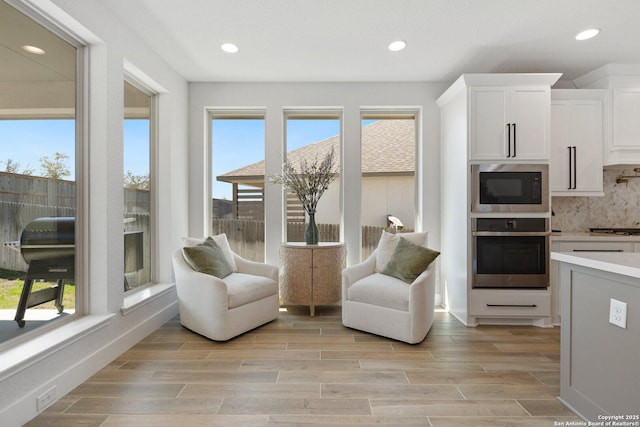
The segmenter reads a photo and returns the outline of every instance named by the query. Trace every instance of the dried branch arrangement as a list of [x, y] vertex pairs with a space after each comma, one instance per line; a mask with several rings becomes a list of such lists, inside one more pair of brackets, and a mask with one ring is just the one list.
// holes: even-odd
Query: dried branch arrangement
[[335, 154], [333, 149], [320, 160], [316, 157], [312, 163], [303, 158], [296, 169], [288, 160], [283, 164], [282, 173], [274, 175], [270, 178], [270, 181], [277, 184], [282, 184], [295, 194], [302, 204], [307, 214], [314, 215], [316, 211], [318, 201], [324, 192], [335, 178], [336, 174], [334, 170], [335, 162]]

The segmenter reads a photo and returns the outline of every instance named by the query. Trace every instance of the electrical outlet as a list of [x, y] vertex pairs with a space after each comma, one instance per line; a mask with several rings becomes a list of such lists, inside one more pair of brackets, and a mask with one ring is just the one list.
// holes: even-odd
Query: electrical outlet
[[614, 325], [618, 326], [626, 330], [627, 310], [627, 303], [623, 302], [617, 300], [612, 298], [610, 301], [610, 307], [609, 322]]
[[56, 387], [55, 385], [37, 397], [37, 411], [39, 412], [43, 410], [50, 405], [56, 400]]

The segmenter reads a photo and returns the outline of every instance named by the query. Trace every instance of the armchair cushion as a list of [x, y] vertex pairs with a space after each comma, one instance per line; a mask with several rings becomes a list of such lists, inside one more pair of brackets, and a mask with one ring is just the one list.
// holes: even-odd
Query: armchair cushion
[[426, 246], [428, 236], [426, 232], [417, 232], [394, 234], [383, 231], [377, 248], [376, 249], [376, 260], [375, 273], [381, 273], [384, 269], [391, 258], [401, 237], [419, 246]]
[[221, 248], [212, 240], [208, 240], [203, 243], [190, 247], [183, 247], [183, 255], [186, 261], [193, 270], [220, 278], [224, 278], [233, 272], [232, 268], [226, 258]]
[[228, 298], [228, 306], [230, 309], [244, 305], [270, 296], [278, 293], [278, 283], [270, 278], [241, 273], [233, 273], [223, 279], [227, 288]]
[[406, 283], [411, 284], [437, 257], [440, 253], [413, 243], [402, 237], [400, 237], [392, 255], [382, 273], [399, 279]]
[[207, 244], [208, 241], [212, 241], [216, 243], [222, 250], [225, 256], [233, 271], [235, 272], [239, 271], [234, 258], [234, 254], [228, 242], [227, 236], [224, 232], [220, 234], [211, 236], [206, 239], [202, 238], [190, 237], [183, 237], [182, 240], [183, 247], [191, 247], [195, 246], [199, 244]]
[[348, 300], [383, 307], [388, 307], [407, 312], [409, 309], [409, 301], [410, 287], [400, 280], [390, 276], [379, 273], [375, 273], [359, 280], [353, 284], [348, 288]]

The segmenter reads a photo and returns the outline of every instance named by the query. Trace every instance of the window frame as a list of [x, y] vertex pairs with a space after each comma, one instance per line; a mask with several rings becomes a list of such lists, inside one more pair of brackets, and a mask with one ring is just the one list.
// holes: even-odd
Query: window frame
[[[149, 97], [149, 197], [149, 232], [150, 230], [149, 242], [150, 276], [149, 281], [136, 287], [124, 292], [125, 298], [135, 293], [150, 287], [158, 283], [158, 274], [157, 263], [159, 250], [158, 247], [158, 223], [157, 216], [158, 212], [157, 205], [158, 153], [158, 141], [159, 113], [158, 102], [159, 94], [139, 79], [131, 72], [126, 69], [124, 70], [123, 83], [125, 81]], [[122, 141], [124, 146], [124, 131]], [[123, 101], [123, 112], [125, 107]], [[123, 126], [125, 119], [123, 116]], [[124, 177], [124, 167], [123, 169], [123, 179]]]
[[[206, 235], [211, 234], [212, 230], [212, 220], [213, 216], [212, 201], [214, 196], [213, 191], [213, 160], [212, 156], [213, 152], [213, 121], [217, 119], [222, 119], [231, 120], [235, 119], [242, 120], [264, 120], [264, 138], [263, 157], [266, 165], [266, 158], [268, 149], [267, 134], [267, 112], [266, 108], [260, 107], [216, 107], [216, 108], [206, 108], [206, 138], [205, 157], [206, 161], [205, 166], [205, 195], [206, 199], [204, 227]], [[267, 255], [267, 237], [266, 214], [267, 207], [266, 198], [266, 189], [265, 187], [263, 206], [263, 212], [265, 224], [265, 230], [264, 237], [265, 249], [264, 258], [266, 261]], [[265, 186], [266, 188], [266, 169], [265, 171]]]
[[[339, 179], [339, 203], [338, 210], [340, 234], [339, 237], [339, 242], [345, 242], [344, 225], [344, 169], [343, 161], [344, 155], [344, 107], [286, 107], [282, 109], [282, 153], [281, 164], [284, 164], [287, 158], [288, 149], [287, 140], [288, 131], [287, 126], [288, 120], [338, 120], [339, 136], [339, 148], [337, 153], [339, 165], [338, 170], [337, 179]], [[281, 227], [282, 232], [281, 239], [284, 242], [288, 241], [287, 234], [288, 221], [287, 198], [287, 190], [283, 185], [281, 189], [282, 203]]]
[[[422, 159], [422, 124], [421, 120], [422, 114], [422, 107], [362, 107], [360, 110], [360, 128], [362, 132], [362, 121], [372, 119], [388, 120], [393, 119], [413, 119], [415, 135], [414, 146], [414, 190], [413, 199], [414, 207], [414, 227], [415, 231], [422, 231], [421, 213], [422, 187], [423, 166]], [[360, 154], [362, 157], [362, 133], [360, 133]], [[362, 190], [360, 196], [362, 204]], [[360, 175], [362, 180], [362, 169]]]
[[17, 345], [27, 342], [87, 315], [89, 304], [89, 291], [87, 287], [89, 282], [88, 251], [88, 237], [89, 187], [88, 183], [89, 171], [88, 149], [89, 141], [88, 115], [89, 67], [89, 46], [69, 30], [63, 27], [51, 17], [21, 2], [10, 0], [4, 0], [9, 5], [48, 31], [76, 49], [75, 62], [74, 108], [75, 152], [74, 176], [75, 190], [75, 254], [74, 265], [75, 273], [74, 278], [75, 300], [74, 313], [26, 332], [16, 337], [0, 343], [0, 353]]

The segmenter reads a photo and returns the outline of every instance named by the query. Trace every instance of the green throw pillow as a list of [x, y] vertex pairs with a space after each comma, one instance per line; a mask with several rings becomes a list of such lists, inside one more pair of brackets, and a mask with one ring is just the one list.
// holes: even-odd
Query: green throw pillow
[[401, 237], [398, 242], [394, 251], [382, 274], [388, 275], [399, 279], [410, 284], [437, 258], [440, 253], [413, 243]]
[[188, 264], [196, 271], [215, 276], [222, 279], [233, 272], [232, 268], [226, 258], [222, 249], [210, 238], [203, 243], [192, 247], [183, 247], [183, 253]]

